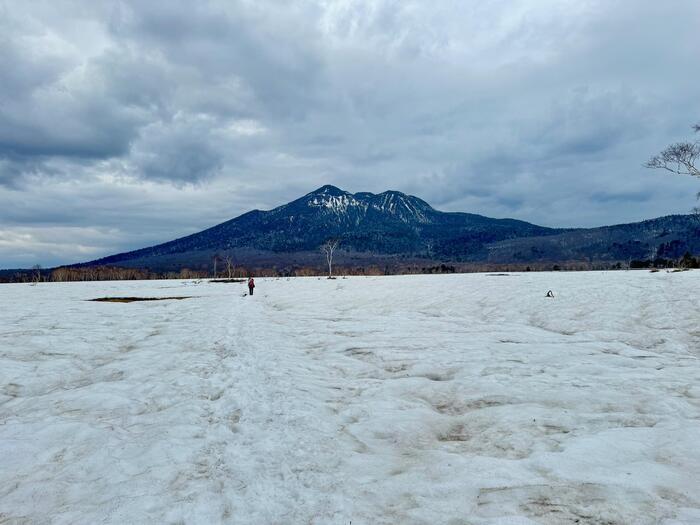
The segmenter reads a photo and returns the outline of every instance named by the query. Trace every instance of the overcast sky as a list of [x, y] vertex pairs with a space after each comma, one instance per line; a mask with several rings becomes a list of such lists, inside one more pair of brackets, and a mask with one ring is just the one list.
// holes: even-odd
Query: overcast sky
[[396, 189], [422, 197], [438, 209], [517, 218], [548, 226], [596, 226], [689, 211], [700, 181], [641, 168], [649, 156], [673, 141], [692, 138], [691, 125], [700, 119], [700, 3], [696, 0], [435, 0], [201, 1], [49, 1], [0, 0], [0, 268], [75, 262], [166, 241], [227, 220], [253, 208], [269, 209], [330, 183], [352, 192]]

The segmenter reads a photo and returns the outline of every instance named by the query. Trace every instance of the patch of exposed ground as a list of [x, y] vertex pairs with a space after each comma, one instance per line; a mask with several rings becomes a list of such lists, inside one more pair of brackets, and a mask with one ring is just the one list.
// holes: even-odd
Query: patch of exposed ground
[[149, 301], [177, 300], [181, 300], [191, 298], [190, 296], [175, 296], [171, 297], [105, 297], [90, 299], [90, 301], [99, 302], [132, 303], [130, 302]]

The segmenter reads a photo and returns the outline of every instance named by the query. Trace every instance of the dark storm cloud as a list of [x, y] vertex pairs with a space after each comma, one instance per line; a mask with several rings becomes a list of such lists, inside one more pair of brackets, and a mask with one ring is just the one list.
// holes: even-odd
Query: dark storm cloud
[[281, 5], [276, 8], [256, 8], [254, 4], [197, 5], [183, 10], [181, 3], [163, 2], [132, 2], [119, 22], [111, 24], [115, 37], [141, 42], [159, 53], [171, 64], [196, 72], [202, 82], [221, 81], [237, 82], [250, 97], [248, 108], [242, 105], [238, 110], [243, 113], [270, 112], [277, 118], [299, 115], [315, 100], [314, 91], [322, 66], [313, 38], [301, 25], [309, 22], [303, 11]]
[[68, 60], [51, 56], [34, 56], [34, 52], [4, 38], [0, 53], [0, 67], [2, 71], [0, 94], [0, 155], [7, 158], [30, 158], [51, 156], [101, 158], [125, 154], [139, 124], [146, 122], [145, 115], [139, 112], [138, 108], [113, 95], [107, 70], [94, 63], [86, 64], [83, 70], [76, 72]]
[[431, 2], [398, 0], [261, 2], [212, 1], [191, 3], [164, 1], [81, 2], [67, 1], [0, 2], [0, 265], [66, 262], [167, 240], [232, 217], [253, 208], [273, 207], [328, 182], [356, 192], [395, 189], [417, 194], [442, 209], [515, 217], [549, 225], [595, 225], [687, 211], [694, 204], [695, 181], [642, 170], [643, 161], [666, 144], [690, 136], [689, 126], [700, 118], [697, 23], [700, 7], [694, 0], [680, 0], [672, 9], [659, 1], [588, 1]]

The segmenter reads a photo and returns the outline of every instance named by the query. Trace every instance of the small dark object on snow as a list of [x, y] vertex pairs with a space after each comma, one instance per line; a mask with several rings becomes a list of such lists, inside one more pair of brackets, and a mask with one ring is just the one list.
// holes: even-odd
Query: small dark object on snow
[[176, 300], [181, 300], [186, 299], [191, 297], [181, 296], [174, 297], [104, 297], [92, 299], [88, 301], [101, 302], [128, 303], [134, 302], [145, 301], [153, 301]]
[[553, 293], [550, 289], [546, 294], [546, 296], [544, 297], [550, 298], [554, 298], [554, 294]]

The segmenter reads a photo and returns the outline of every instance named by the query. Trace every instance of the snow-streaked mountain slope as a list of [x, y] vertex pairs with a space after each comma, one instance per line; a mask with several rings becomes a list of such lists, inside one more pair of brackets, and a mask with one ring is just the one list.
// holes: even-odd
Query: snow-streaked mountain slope
[[456, 254], [479, 261], [487, 256], [486, 244], [516, 237], [554, 235], [565, 230], [546, 228], [511, 219], [493, 219], [473, 214], [440, 212], [419, 198], [395, 191], [389, 191], [377, 194], [362, 192], [353, 194], [333, 186], [326, 185], [291, 202], [267, 211], [255, 210], [200, 232], [168, 242], [139, 250], [114, 255], [89, 263], [171, 269], [201, 263], [201, 255], [207, 263], [215, 252], [234, 252], [239, 259], [243, 250], [259, 250], [278, 255], [280, 263], [285, 264], [290, 253], [317, 252], [320, 245], [330, 237], [341, 238], [343, 249], [368, 255], [443, 256], [450, 257]]
[[636, 223], [586, 229], [561, 229], [544, 227], [513, 219], [495, 219], [476, 214], [438, 211], [417, 197], [392, 190], [377, 194], [365, 192], [350, 193], [334, 186], [326, 185], [291, 202], [267, 211], [254, 210], [200, 232], [157, 245], [110, 256], [83, 264], [92, 265], [111, 265], [146, 268], [158, 271], [188, 268], [210, 268], [215, 255], [229, 254], [242, 266], [278, 268], [312, 264], [321, 244], [332, 236], [341, 240], [341, 250], [350, 256], [355, 265], [382, 265], [389, 259], [505, 263], [581, 261], [627, 261], [631, 259], [680, 258], [687, 252], [700, 252], [700, 224], [695, 216], [669, 216]]
[[[173, 281], [11, 285], [0, 286], [0, 523], [430, 523], [510, 524], [555, 523], [675, 524], [700, 522], [700, 384], [700, 334], [697, 323], [700, 300], [700, 272], [675, 273], [621, 272], [428, 276], [327, 279], [259, 280], [255, 297], [244, 297], [241, 285]], [[193, 296], [186, 300], [123, 304], [85, 302], [101, 296]], [[543, 297], [550, 288], [556, 298]]]

